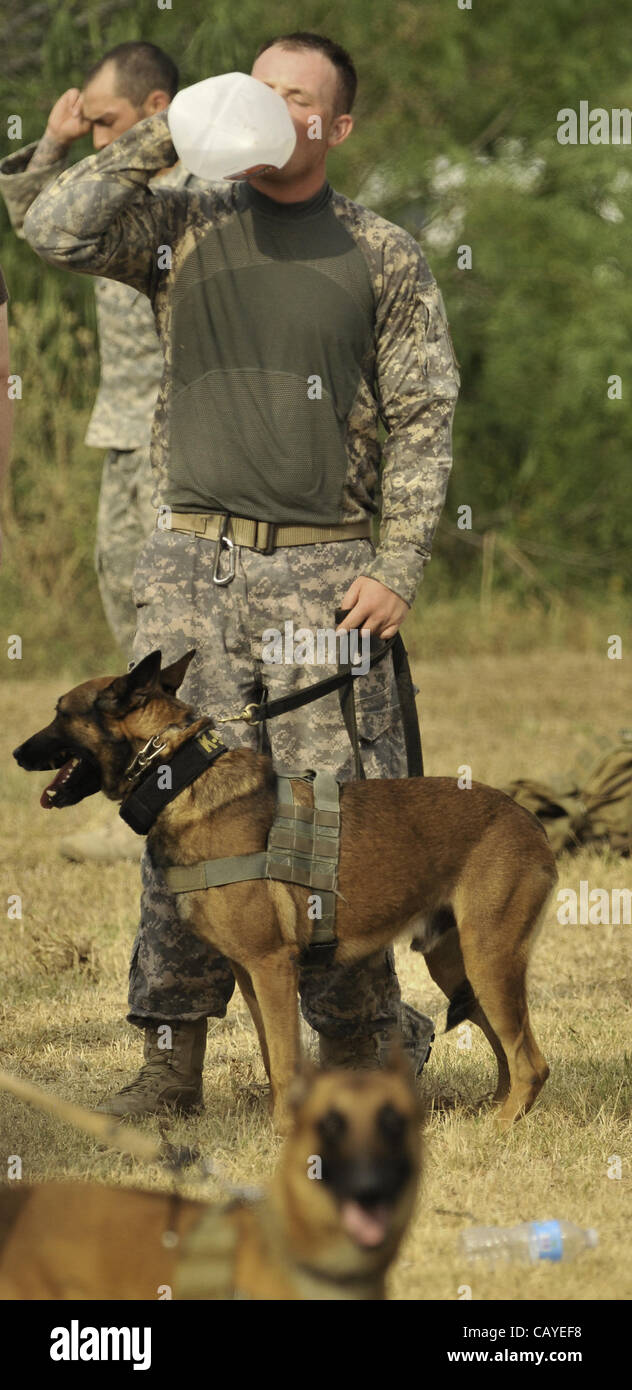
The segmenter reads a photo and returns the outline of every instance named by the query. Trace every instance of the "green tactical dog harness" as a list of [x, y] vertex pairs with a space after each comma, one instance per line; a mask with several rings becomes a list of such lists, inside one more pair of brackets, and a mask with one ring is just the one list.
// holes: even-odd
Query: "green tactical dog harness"
[[[335, 925], [340, 829], [339, 784], [330, 772], [317, 771], [298, 774], [293, 777], [276, 776], [277, 804], [275, 816], [269, 832], [266, 850], [240, 856], [202, 861], [192, 866], [168, 868], [163, 872], [167, 886], [174, 893], [198, 891], [211, 887], [258, 879], [268, 879], [301, 885], [312, 889], [319, 900], [320, 915], [313, 919], [312, 938], [306, 956], [313, 950], [319, 962], [326, 950], [332, 955], [336, 947]], [[292, 781], [303, 781], [313, 787], [313, 806], [298, 805], [294, 799]]]

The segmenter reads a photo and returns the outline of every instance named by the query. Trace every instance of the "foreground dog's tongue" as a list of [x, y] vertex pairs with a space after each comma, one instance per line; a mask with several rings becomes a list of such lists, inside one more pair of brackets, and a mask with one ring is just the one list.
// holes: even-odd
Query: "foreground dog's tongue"
[[341, 1223], [345, 1231], [357, 1244], [368, 1248], [376, 1246], [382, 1243], [386, 1236], [388, 1227], [389, 1209], [384, 1205], [379, 1205], [369, 1211], [353, 1200], [347, 1200], [342, 1203], [340, 1210]]
[[76, 758], [72, 758], [60, 768], [52, 782], [43, 790], [40, 800], [40, 804], [43, 808], [48, 809], [52, 808], [55, 804], [55, 798], [57, 789], [65, 782], [72, 772], [78, 761]]

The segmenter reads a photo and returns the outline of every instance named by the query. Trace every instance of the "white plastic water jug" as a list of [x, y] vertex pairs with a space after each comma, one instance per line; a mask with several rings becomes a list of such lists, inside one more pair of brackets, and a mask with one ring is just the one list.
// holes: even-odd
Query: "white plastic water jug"
[[177, 93], [168, 109], [168, 124], [177, 154], [188, 171], [207, 181], [243, 178], [270, 166], [281, 168], [287, 163], [296, 145], [296, 132], [284, 99], [270, 87], [246, 74], [229, 73], [201, 81]]

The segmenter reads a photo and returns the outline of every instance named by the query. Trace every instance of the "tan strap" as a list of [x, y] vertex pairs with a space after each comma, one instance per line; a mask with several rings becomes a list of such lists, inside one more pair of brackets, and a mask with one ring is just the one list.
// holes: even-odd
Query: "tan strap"
[[234, 516], [230, 516], [227, 522], [224, 514], [214, 513], [191, 514], [171, 512], [167, 514], [159, 512], [156, 524], [157, 529], [187, 532], [206, 539], [219, 540], [221, 526], [226, 523], [223, 535], [234, 544], [262, 551], [270, 551], [277, 547], [366, 538], [370, 538], [372, 533], [370, 518], [359, 522], [325, 526], [291, 525], [277, 525], [273, 523]]
[[[335, 926], [336, 910], [336, 896], [340, 839], [339, 783], [331, 773], [319, 771], [313, 777], [313, 803], [311, 808], [300, 807], [295, 803], [291, 778], [279, 776], [277, 780], [277, 812], [268, 836], [268, 877], [316, 889], [321, 901], [321, 917], [312, 921], [310, 944], [302, 954], [302, 961], [313, 963], [322, 947], [333, 954], [336, 944]], [[307, 778], [296, 780], [311, 780], [309, 773]]]
[[227, 1301], [237, 1296], [235, 1289], [235, 1265], [240, 1226], [231, 1213], [231, 1207], [214, 1208], [209, 1206], [184, 1239], [181, 1255], [177, 1265], [174, 1287], [175, 1296], [179, 1300], [196, 1301]]
[[312, 921], [311, 942], [303, 956], [307, 959], [323, 947], [333, 952], [336, 944], [335, 926], [337, 881], [340, 846], [340, 822], [339, 785], [332, 773], [320, 771], [297, 776], [297, 780], [306, 780], [313, 784], [312, 807], [299, 806], [295, 803], [291, 777], [277, 776], [277, 810], [269, 832], [266, 850], [244, 855], [203, 861], [189, 866], [173, 866], [162, 870], [168, 889], [174, 893], [185, 893], [247, 880], [266, 879], [297, 884], [317, 890], [321, 900], [321, 917]]
[[202, 861], [190, 866], [166, 868], [163, 873], [168, 889], [173, 893], [196, 891], [201, 891], [211, 887], [266, 877], [266, 866], [267, 856], [265, 851], [213, 860]]

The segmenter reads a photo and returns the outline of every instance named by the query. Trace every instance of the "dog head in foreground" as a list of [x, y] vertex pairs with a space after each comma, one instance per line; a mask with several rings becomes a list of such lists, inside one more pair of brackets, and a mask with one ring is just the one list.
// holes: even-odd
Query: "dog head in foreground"
[[53, 721], [14, 750], [13, 756], [24, 770], [56, 770], [56, 776], [42, 793], [40, 803], [44, 809], [69, 807], [100, 791], [114, 801], [122, 799], [129, 789], [126, 771], [138, 750], [159, 731], [169, 727], [182, 728], [192, 710], [175, 697], [195, 652], [190, 651], [176, 662], [161, 670], [161, 652], [155, 651], [143, 659], [128, 674], [118, 677], [99, 677], [80, 684], [59, 699]]
[[390, 1256], [398, 1245], [414, 1205], [420, 1166], [420, 1104], [405, 1054], [398, 1048], [381, 1071], [339, 1070], [298, 1076], [291, 1097], [296, 1122], [287, 1144], [284, 1168], [286, 1183], [286, 1210], [304, 1222], [307, 1211], [321, 1230], [338, 1228], [342, 1236], [341, 1250], [348, 1246], [382, 1257], [386, 1250]]
[[[420, 1107], [408, 1067], [400, 1053], [381, 1072], [305, 1071], [298, 1077], [292, 1095], [293, 1124], [267, 1194], [255, 1200], [241, 1196], [225, 1207], [178, 1197], [169, 1191], [110, 1187], [94, 1182], [49, 1182], [0, 1186], [0, 1300], [33, 1299], [152, 1300], [167, 1285], [178, 1299], [211, 1300], [240, 1297], [266, 1301], [385, 1298], [385, 1279], [413, 1212], [420, 1171]], [[81, 1127], [81, 1108], [76, 1106], [74, 1123]], [[94, 1115], [84, 1112], [91, 1133]]]
[[[304, 1067], [291, 1089], [292, 1125], [266, 1200], [257, 1208], [236, 1210], [233, 1218], [242, 1228], [235, 1266], [235, 1283], [239, 1295], [259, 1299], [383, 1299], [384, 1280], [412, 1217], [420, 1178], [422, 1109], [407, 1061], [401, 1051], [395, 1051], [382, 1071], [320, 1071]], [[188, 1237], [178, 1269], [176, 1297], [204, 1300], [215, 1255], [217, 1221], [205, 1217]]]

